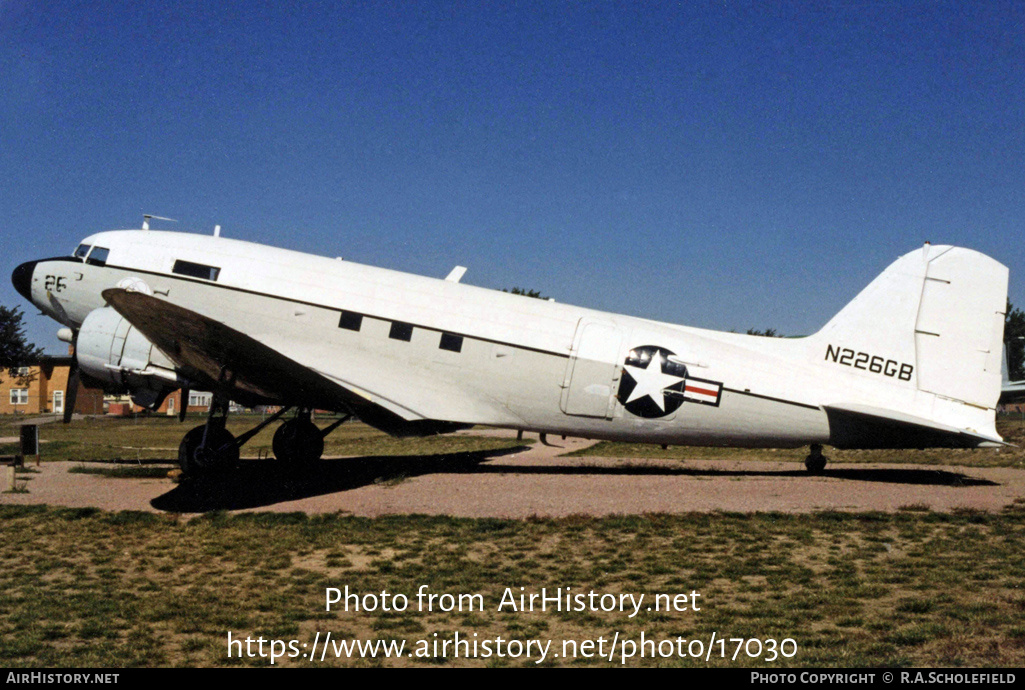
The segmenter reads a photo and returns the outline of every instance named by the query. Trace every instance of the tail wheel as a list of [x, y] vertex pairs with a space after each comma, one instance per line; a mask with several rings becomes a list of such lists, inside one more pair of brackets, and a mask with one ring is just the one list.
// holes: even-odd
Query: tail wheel
[[812, 474], [818, 474], [822, 472], [826, 466], [827, 458], [822, 455], [822, 447], [818, 444], [811, 446], [811, 452], [805, 460], [805, 465], [808, 472]]
[[223, 428], [211, 427], [207, 433], [206, 445], [203, 447], [203, 438], [206, 425], [200, 425], [187, 432], [179, 447], [179, 464], [184, 474], [195, 476], [223, 472], [236, 468], [239, 458], [239, 450], [233, 435]]
[[282, 462], [301, 464], [308, 464], [318, 461], [323, 454], [324, 446], [323, 435], [319, 428], [307, 419], [296, 418], [285, 422], [275, 432], [272, 445], [275, 457]]

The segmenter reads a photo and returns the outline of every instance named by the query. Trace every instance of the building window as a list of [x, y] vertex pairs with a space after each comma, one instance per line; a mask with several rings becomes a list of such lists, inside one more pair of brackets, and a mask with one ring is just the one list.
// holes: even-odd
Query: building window
[[194, 407], [203, 406], [210, 407], [212, 400], [212, 393], [206, 392], [190, 392], [188, 405]]
[[10, 389], [10, 404], [15, 405], [28, 405], [28, 389]]
[[439, 346], [440, 349], [460, 353], [463, 341], [463, 336], [447, 333], [442, 333]]
[[216, 281], [219, 275], [220, 268], [181, 260], [176, 260], [172, 269], [173, 273], [206, 280]]
[[404, 341], [411, 341], [413, 330], [413, 326], [410, 324], [399, 322], [393, 322], [390, 331], [389, 336], [390, 338]]
[[363, 315], [358, 313], [346, 311], [342, 311], [339, 320], [339, 328], [355, 331], [360, 331]]
[[23, 366], [15, 368], [15, 376], [22, 378], [30, 376], [31, 371], [30, 367]]

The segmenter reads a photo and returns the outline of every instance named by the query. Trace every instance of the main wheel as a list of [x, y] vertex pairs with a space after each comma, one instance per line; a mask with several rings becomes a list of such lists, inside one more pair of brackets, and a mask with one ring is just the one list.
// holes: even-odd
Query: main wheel
[[184, 437], [179, 447], [179, 465], [186, 475], [195, 476], [223, 472], [235, 468], [239, 459], [239, 450], [231, 433], [222, 428], [211, 428], [207, 434], [206, 448], [202, 446], [205, 425], [201, 425], [189, 431]]
[[272, 446], [275, 457], [280, 461], [291, 464], [311, 464], [320, 459], [323, 453], [324, 445], [323, 436], [318, 427], [308, 420], [300, 418], [294, 418], [283, 423], [274, 434]]

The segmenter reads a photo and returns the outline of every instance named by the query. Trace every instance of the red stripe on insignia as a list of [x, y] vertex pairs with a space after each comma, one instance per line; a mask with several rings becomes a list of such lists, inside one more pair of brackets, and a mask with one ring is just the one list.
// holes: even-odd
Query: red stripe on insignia
[[689, 385], [688, 384], [685, 388], [687, 392], [702, 394], [712, 396], [717, 396], [719, 391], [712, 389], [705, 389], [699, 388]]

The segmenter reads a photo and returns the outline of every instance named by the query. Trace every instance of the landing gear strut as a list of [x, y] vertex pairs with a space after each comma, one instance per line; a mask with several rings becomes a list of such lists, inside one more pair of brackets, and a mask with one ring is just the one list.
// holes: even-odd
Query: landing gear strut
[[814, 444], [809, 447], [811, 452], [805, 460], [806, 470], [812, 474], [820, 474], [824, 469], [828, 460], [822, 453], [822, 446], [818, 444]]

